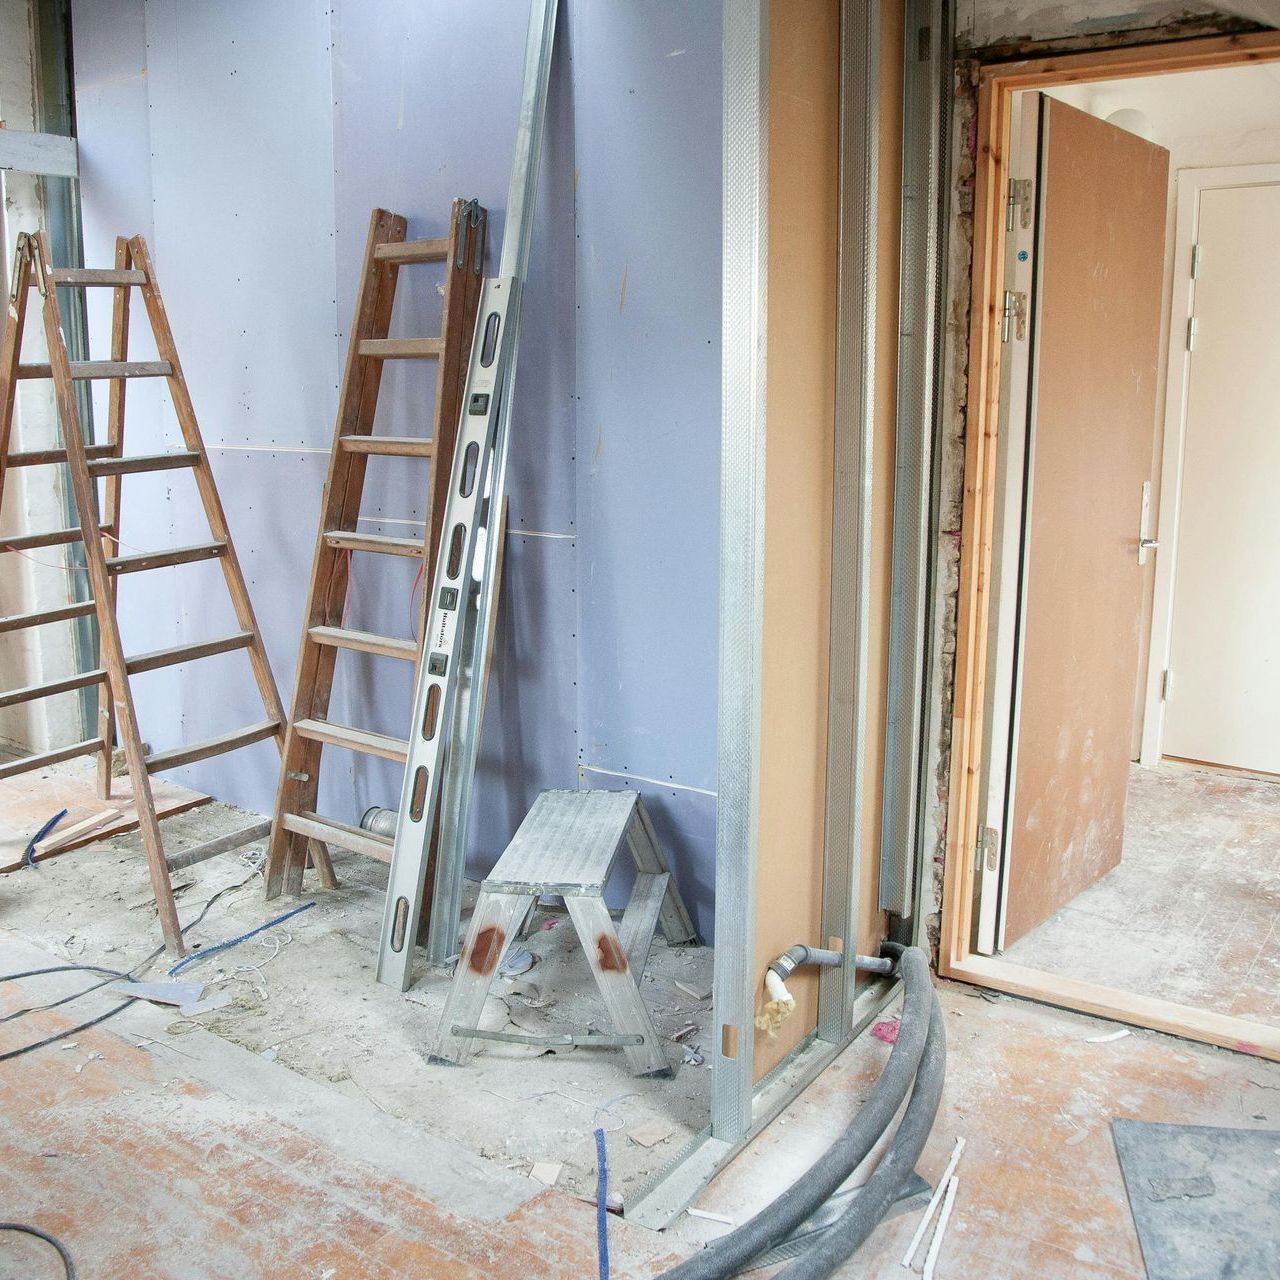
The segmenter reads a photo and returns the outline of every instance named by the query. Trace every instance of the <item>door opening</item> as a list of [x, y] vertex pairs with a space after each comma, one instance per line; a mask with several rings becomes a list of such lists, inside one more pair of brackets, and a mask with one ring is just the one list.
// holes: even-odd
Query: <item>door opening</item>
[[1280, 623], [1280, 590], [1263, 569], [1280, 551], [1266, 496], [1280, 483], [1279, 376], [1271, 354], [1280, 338], [1280, 250], [1266, 231], [1280, 215], [1280, 88], [1277, 37], [1261, 37], [1246, 64], [1226, 41], [989, 68], [983, 76], [975, 255], [965, 519], [942, 966], [945, 974], [1280, 1058], [1280, 947], [1270, 937], [1280, 898], [1280, 736], [1268, 711], [1280, 697], [1280, 667], [1270, 641]]

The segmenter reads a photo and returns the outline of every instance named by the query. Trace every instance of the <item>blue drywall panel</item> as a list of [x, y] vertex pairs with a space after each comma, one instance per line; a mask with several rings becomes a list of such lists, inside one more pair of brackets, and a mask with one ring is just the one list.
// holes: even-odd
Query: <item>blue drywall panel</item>
[[[719, 548], [721, 6], [580, 0], [574, 5], [577, 191], [579, 574], [579, 731], [582, 764], [712, 789], [716, 786], [717, 621]], [[710, 879], [709, 864], [695, 874]]]
[[[672, 871], [701, 939], [709, 943], [714, 939], [716, 796], [705, 791], [666, 787], [624, 776], [582, 768], [581, 785], [590, 789], [607, 790], [633, 790], [638, 792], [652, 821], [659, 845]], [[607, 895], [612, 907], [624, 906], [631, 880], [623, 861]]]
[[[720, 6], [565, 0], [561, 13], [512, 432], [504, 593], [475, 796], [471, 870], [491, 866], [540, 789], [571, 785], [640, 787], [703, 935], [712, 935], [719, 432]], [[88, 261], [109, 261], [116, 231], [149, 233], [179, 345], [273, 667], [288, 702], [343, 355], [371, 206], [405, 214], [411, 236], [443, 235], [452, 198], [476, 195], [491, 211], [489, 270], [496, 268], [519, 94], [526, 5], [508, 0], [408, 0], [179, 3], [175, 0], [75, 0], [77, 80]], [[144, 730], [159, 748], [259, 718], [243, 654], [154, 675], [139, 690]], [[227, 625], [215, 565], [168, 570], [122, 596], [122, 624], [132, 650], [216, 634]], [[336, 720], [403, 735], [412, 679], [407, 664], [343, 653], [330, 714]], [[160, 546], [202, 537], [197, 510], [175, 476], [130, 480], [122, 534], [132, 546]], [[349, 624], [405, 636], [412, 622], [413, 565], [400, 560], [355, 556]], [[330, 750], [322, 773], [321, 808], [346, 820], [399, 797], [398, 766]], [[369, 532], [417, 532], [428, 468], [373, 461], [361, 528]], [[269, 743], [181, 772], [182, 780], [252, 808], [269, 808], [277, 769]], [[394, 364], [386, 371], [378, 431], [424, 434], [429, 430], [435, 377], [429, 365]], [[430, 334], [439, 330], [438, 273], [424, 266], [405, 270], [393, 333]], [[139, 388], [129, 416], [132, 447], [174, 442], [172, 415], [162, 388]], [[97, 353], [105, 342], [109, 315], [101, 305], [90, 319]]]
[[502, 590], [483, 734], [475, 781], [469, 864], [471, 874], [484, 875], [495, 862], [542, 789], [576, 787], [576, 636], [567, 621], [574, 617], [575, 551], [571, 539], [533, 536], [512, 529], [507, 539]]

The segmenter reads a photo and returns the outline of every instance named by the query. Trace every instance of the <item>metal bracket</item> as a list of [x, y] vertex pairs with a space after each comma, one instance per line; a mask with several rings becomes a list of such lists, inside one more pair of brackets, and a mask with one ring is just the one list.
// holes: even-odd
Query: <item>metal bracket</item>
[[1006, 209], [1006, 231], [1013, 231], [1016, 223], [1023, 230], [1029, 229], [1032, 221], [1033, 205], [1033, 185], [1031, 179], [1009, 179]]
[[1001, 343], [1008, 343], [1012, 334], [1020, 341], [1025, 341], [1027, 332], [1027, 293], [1005, 290], [1004, 303], [1001, 320]]

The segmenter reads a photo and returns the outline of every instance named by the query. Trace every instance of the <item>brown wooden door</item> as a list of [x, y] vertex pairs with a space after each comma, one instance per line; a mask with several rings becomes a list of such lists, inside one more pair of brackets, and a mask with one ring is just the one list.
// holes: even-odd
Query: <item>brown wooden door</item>
[[1136, 557], [1143, 484], [1152, 477], [1169, 155], [1158, 146], [1060, 102], [1044, 99], [1041, 134], [1039, 263], [1032, 333], [1033, 387], [1015, 762], [1006, 848], [1008, 880], [1003, 944], [1011, 944], [1118, 864], [1121, 858], [1137, 681], [1145, 569]]

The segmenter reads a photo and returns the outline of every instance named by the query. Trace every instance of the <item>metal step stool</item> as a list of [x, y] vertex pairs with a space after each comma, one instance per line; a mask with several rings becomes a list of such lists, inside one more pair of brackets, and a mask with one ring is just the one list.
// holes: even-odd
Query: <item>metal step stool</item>
[[[643, 1076], [672, 1074], [639, 988], [656, 926], [673, 945], [695, 940], [695, 930], [664, 861], [640, 797], [633, 791], [556, 790], [541, 793], [481, 889], [444, 1009], [431, 1061], [463, 1064], [472, 1053], [472, 1040], [485, 1039], [550, 1046], [574, 1044], [622, 1048], [634, 1072]], [[562, 895], [613, 1024], [614, 1035], [592, 1033], [546, 1036], [477, 1030], [485, 999], [511, 938], [541, 895]], [[624, 848], [635, 864], [635, 885], [619, 926], [615, 927], [603, 897], [604, 886]]]

